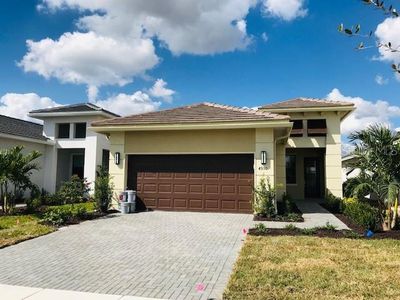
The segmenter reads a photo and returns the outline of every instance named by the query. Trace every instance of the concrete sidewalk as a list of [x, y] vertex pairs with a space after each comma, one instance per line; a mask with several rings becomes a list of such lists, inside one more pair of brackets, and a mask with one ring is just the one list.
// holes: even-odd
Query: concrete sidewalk
[[295, 201], [298, 208], [303, 214], [304, 222], [279, 222], [263, 221], [265, 222], [254, 221], [254, 223], [262, 223], [268, 228], [283, 228], [290, 224], [294, 225], [299, 228], [312, 228], [325, 226], [328, 222], [331, 225], [335, 226], [337, 230], [347, 230], [349, 229], [346, 224], [345, 224], [334, 215], [325, 209], [317, 203], [312, 201]]
[[47, 289], [7, 285], [0, 284], [0, 299], [9, 300], [21, 300], [25, 299], [30, 300], [72, 300], [70, 299], [79, 300], [158, 300], [155, 298], [149, 298], [130, 296], [115, 295], [101, 294], [82, 292], [68, 291], [63, 290]]

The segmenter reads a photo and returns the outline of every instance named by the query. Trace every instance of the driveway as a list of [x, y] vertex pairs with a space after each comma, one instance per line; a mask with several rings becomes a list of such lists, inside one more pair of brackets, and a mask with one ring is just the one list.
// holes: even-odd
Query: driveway
[[[85, 222], [81, 224], [63, 228], [56, 232], [0, 250], [1, 263], [0, 284], [4, 284], [109, 294], [127, 295], [168, 299], [206, 299], [210, 297], [220, 298], [243, 240], [242, 229], [252, 225], [252, 215], [156, 211], [130, 215], [121, 215]], [[196, 291], [197, 284], [202, 284], [206, 287], [203, 292]]]

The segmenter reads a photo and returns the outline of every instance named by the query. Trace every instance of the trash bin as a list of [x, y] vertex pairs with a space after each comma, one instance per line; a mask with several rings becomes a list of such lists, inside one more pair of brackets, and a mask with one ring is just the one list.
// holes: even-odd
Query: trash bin
[[130, 211], [130, 204], [126, 202], [120, 202], [120, 210], [122, 214], [128, 214]]
[[136, 210], [136, 191], [132, 190], [127, 190], [127, 201], [129, 204], [129, 209], [130, 213], [134, 213]]

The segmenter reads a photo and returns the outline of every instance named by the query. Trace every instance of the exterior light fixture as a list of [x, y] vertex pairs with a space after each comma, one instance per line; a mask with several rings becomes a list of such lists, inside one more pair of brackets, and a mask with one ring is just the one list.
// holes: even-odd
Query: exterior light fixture
[[120, 152], [116, 152], [114, 155], [114, 161], [116, 165], [119, 165], [120, 163]]
[[261, 163], [262, 165], [266, 165], [267, 163], [267, 152], [265, 151], [261, 151]]

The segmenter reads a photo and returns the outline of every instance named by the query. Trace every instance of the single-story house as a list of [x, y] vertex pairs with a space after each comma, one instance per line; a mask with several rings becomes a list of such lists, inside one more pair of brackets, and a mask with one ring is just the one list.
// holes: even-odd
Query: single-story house
[[262, 106], [258, 110], [246, 109], [207, 102], [171, 109], [125, 117], [108, 118], [92, 123], [89, 129], [108, 138], [111, 152], [109, 169], [117, 192], [126, 189], [137, 190], [138, 199], [148, 208], [168, 210], [226, 212], [251, 212], [252, 190], [259, 182], [261, 178], [267, 178], [277, 189], [278, 201], [285, 192], [295, 199], [322, 199], [328, 190], [338, 197], [342, 197], [342, 176], [340, 123], [355, 109], [352, 103], [303, 98], [299, 98]]

